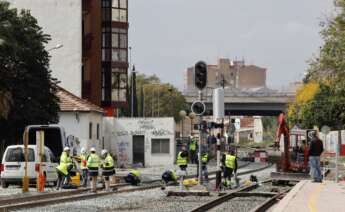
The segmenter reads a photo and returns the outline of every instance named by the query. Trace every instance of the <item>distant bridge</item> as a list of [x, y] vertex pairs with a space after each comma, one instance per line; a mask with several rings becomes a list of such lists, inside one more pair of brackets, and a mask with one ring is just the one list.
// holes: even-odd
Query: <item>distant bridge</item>
[[[283, 92], [266, 89], [247, 91], [229, 90], [225, 89], [225, 96], [224, 100], [225, 106], [225, 115], [246, 116], [277, 116], [282, 112], [286, 112], [288, 105], [295, 97], [295, 93], [291, 92]], [[203, 99], [205, 103], [207, 109], [206, 114], [211, 116], [213, 112], [212, 98], [212, 94], [211, 90], [205, 90], [203, 93], [204, 98]], [[192, 102], [198, 99], [198, 93], [195, 89], [194, 91], [185, 91], [184, 95], [188, 104], [191, 105]]]

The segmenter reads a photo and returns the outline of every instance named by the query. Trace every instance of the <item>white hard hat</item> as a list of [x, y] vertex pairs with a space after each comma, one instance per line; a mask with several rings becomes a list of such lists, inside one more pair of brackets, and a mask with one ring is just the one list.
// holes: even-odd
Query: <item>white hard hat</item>
[[70, 149], [67, 145], [65, 148], [64, 146], [64, 151], [70, 151]]
[[93, 146], [91, 149], [90, 147], [90, 152], [96, 152], [96, 150]]
[[101, 155], [104, 155], [108, 153], [109, 152], [105, 149], [104, 148], [101, 152]]
[[83, 146], [81, 149], [81, 153], [84, 154], [86, 153], [86, 150]]

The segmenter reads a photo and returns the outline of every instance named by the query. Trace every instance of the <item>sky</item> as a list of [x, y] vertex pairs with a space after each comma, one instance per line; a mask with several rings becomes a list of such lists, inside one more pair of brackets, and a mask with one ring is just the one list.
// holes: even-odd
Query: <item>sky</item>
[[254, 64], [267, 69], [267, 85], [271, 88], [281, 88], [289, 83], [303, 78], [303, 74], [308, 66], [308, 62], [318, 51], [323, 42], [319, 34], [320, 28], [319, 23], [334, 12], [333, 0], [129, 0], [129, 44], [132, 48], [131, 61], [135, 66], [138, 72], [150, 75], [155, 74], [161, 78], [163, 82], [168, 82], [183, 90], [184, 85], [184, 75], [186, 68], [194, 65], [197, 61], [202, 60], [209, 64], [216, 64], [219, 58], [244, 59], [247, 65]]

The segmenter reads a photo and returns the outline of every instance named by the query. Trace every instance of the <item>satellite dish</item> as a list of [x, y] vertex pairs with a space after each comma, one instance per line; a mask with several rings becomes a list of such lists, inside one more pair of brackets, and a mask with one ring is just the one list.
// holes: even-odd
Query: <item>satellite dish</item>
[[321, 132], [326, 135], [330, 132], [330, 127], [326, 125], [324, 125], [323, 127], [322, 125]]

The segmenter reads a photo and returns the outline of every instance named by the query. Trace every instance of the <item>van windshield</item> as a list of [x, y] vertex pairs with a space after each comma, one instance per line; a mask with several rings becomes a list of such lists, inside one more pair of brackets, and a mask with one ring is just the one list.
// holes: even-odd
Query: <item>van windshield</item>
[[[24, 152], [23, 148], [17, 147], [19, 148], [12, 148], [8, 149], [7, 153], [6, 154], [5, 161], [8, 162], [23, 162], [25, 161]], [[34, 150], [30, 148], [28, 148], [28, 160], [29, 162], [33, 162], [35, 159]]]

